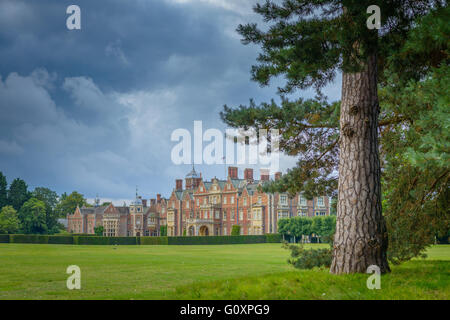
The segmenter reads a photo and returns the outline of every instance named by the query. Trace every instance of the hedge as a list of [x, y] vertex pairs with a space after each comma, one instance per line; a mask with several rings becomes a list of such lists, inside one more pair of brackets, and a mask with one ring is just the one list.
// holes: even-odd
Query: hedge
[[282, 241], [282, 236], [279, 234], [266, 234], [266, 243], [281, 243]]
[[43, 244], [47, 244], [48, 242], [49, 236], [47, 235], [31, 235], [17, 234], [13, 234], [9, 236], [9, 242], [12, 243], [24, 243]]
[[63, 244], [86, 245], [209, 245], [232, 244], [274, 243], [281, 243], [281, 235], [277, 234], [253, 235], [225, 236], [185, 236], [169, 237], [165, 236], [159, 237], [105, 237], [97, 236], [47, 235], [22, 235], [0, 235], [0, 243], [22, 243], [51, 244]]
[[261, 243], [265, 243], [266, 239], [265, 235], [242, 235], [238, 236], [206, 236], [172, 237], [168, 237], [168, 245], [207, 245], [230, 244], [240, 244]]
[[164, 237], [138, 237], [139, 244], [142, 245], [168, 245], [168, 237], [166, 236], [162, 236]]
[[0, 234], [0, 243], [9, 243], [9, 235], [7, 234]]

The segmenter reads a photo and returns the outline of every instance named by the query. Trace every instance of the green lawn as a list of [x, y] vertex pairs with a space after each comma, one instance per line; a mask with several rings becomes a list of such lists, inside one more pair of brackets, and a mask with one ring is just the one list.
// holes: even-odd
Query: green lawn
[[[301, 271], [295, 270], [285, 262], [290, 253], [277, 244], [178, 246], [94, 246], [20, 244], [0, 244], [0, 299], [169, 299], [173, 298], [202, 299], [258, 299], [271, 298], [276, 299], [387, 298], [449, 299], [450, 246], [436, 246], [430, 249], [428, 259], [413, 261], [393, 268], [392, 274], [382, 276], [382, 290], [367, 290], [366, 285], [367, 275], [337, 276], [329, 275], [328, 270]], [[82, 290], [67, 290], [66, 285], [66, 268], [70, 265], [77, 265], [81, 268]]]

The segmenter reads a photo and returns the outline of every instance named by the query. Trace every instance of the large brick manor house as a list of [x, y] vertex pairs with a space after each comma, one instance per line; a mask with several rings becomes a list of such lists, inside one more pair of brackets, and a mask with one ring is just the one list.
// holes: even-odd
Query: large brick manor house
[[[227, 180], [219, 180], [215, 177], [209, 181], [204, 181], [201, 174], [197, 173], [193, 167], [191, 172], [185, 177], [185, 185], [183, 189], [183, 179], [176, 180], [175, 187], [169, 199], [162, 198], [159, 193], [156, 199], [152, 199], [148, 202], [137, 194], [135, 200], [128, 206], [115, 206], [111, 204], [101, 207], [97, 198], [95, 207], [88, 207], [76, 208], [75, 212], [67, 216], [69, 232], [93, 234], [96, 226], [104, 226], [104, 236], [156, 236], [160, 234], [160, 226], [167, 225], [167, 236], [230, 235], [233, 225], [240, 225], [241, 234], [248, 234], [253, 235], [277, 232], [277, 223], [278, 219], [296, 216], [314, 216], [330, 214], [330, 199], [325, 196], [319, 197], [309, 200], [297, 194], [294, 198], [282, 193], [271, 194], [258, 191], [258, 186], [269, 181], [269, 172], [261, 169], [260, 180], [253, 180], [253, 169], [245, 169], [243, 179], [238, 178], [238, 167], [229, 167]], [[275, 179], [279, 179], [282, 173], [275, 173]]]

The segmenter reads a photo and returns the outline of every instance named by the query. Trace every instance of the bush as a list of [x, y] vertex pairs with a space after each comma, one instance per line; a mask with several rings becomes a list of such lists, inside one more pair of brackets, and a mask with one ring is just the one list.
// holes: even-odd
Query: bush
[[1, 234], [0, 237], [0, 243], [8, 243], [10, 242], [9, 237], [9, 235], [7, 234]]
[[14, 235], [10, 235], [9, 242], [12, 243], [22, 243], [41, 244], [47, 244], [48, 242], [49, 236], [47, 235], [38, 235], [18, 234], [12, 234]]
[[306, 249], [301, 245], [289, 245], [286, 243], [284, 243], [284, 248], [291, 250], [291, 257], [288, 261], [288, 263], [299, 269], [311, 269], [315, 267], [330, 267], [332, 260], [332, 252], [331, 248], [327, 249]]
[[240, 231], [241, 227], [240, 225], [234, 225], [232, 226], [231, 235], [234, 236], [238, 236], [240, 235]]
[[168, 245], [168, 237], [139, 237], [138, 240], [140, 245]]
[[266, 243], [280, 243], [282, 242], [282, 238], [280, 234], [267, 234], [265, 235], [266, 239]]

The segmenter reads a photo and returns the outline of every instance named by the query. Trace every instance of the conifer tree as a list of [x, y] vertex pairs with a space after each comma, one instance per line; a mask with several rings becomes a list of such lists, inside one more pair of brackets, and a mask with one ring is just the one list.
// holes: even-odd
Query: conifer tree
[[[308, 197], [321, 193], [331, 194], [338, 185], [337, 221], [331, 272], [335, 274], [365, 272], [370, 265], [377, 265], [383, 274], [390, 271], [387, 256], [388, 240], [386, 224], [382, 215], [378, 126], [400, 119], [390, 118], [379, 122], [380, 112], [378, 97], [378, 86], [384, 83], [384, 71], [392, 62], [401, 60], [398, 56], [407, 35], [418, 18], [425, 15], [432, 9], [447, 5], [445, 1], [431, 0], [296, 0], [269, 1], [254, 7], [255, 12], [262, 16], [267, 26], [260, 28], [255, 24], [240, 25], [237, 30], [243, 37], [243, 44], [255, 44], [261, 48], [257, 63], [252, 68], [252, 79], [263, 85], [269, 85], [271, 78], [283, 76], [287, 83], [279, 89], [281, 103], [273, 101], [257, 105], [251, 100], [249, 105], [233, 109], [226, 106], [221, 114], [223, 120], [232, 127], [279, 129], [282, 136], [280, 147], [286, 153], [299, 156], [299, 164], [280, 180], [268, 187], [266, 191], [304, 191]], [[340, 103], [329, 103], [321, 91], [324, 86], [332, 82], [338, 73], [342, 73], [342, 94]], [[368, 7], [374, 5], [379, 6], [381, 15], [381, 30], [369, 29], [367, 25]], [[292, 99], [287, 97], [298, 89], [304, 89], [309, 87], [316, 88], [317, 98], [312, 100]]]

